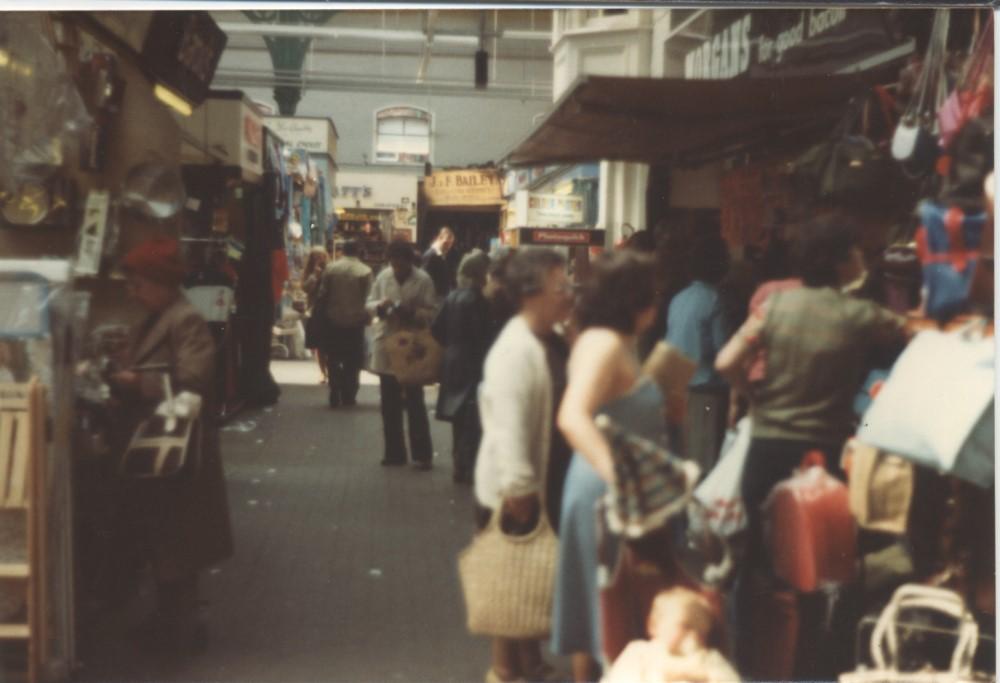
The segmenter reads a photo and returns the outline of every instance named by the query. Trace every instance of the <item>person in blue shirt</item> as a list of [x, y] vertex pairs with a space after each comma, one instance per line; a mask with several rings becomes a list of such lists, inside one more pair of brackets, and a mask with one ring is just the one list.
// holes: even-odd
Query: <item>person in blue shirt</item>
[[729, 262], [727, 246], [717, 232], [698, 234], [690, 247], [689, 264], [692, 282], [672, 298], [668, 307], [666, 340], [696, 363], [697, 369], [689, 385], [687, 416], [682, 432], [678, 430], [672, 434], [672, 446], [701, 467], [703, 472], [708, 471], [717, 459], [725, 430], [730, 388], [714, 366], [716, 355], [729, 338], [730, 326], [718, 285], [727, 273]]

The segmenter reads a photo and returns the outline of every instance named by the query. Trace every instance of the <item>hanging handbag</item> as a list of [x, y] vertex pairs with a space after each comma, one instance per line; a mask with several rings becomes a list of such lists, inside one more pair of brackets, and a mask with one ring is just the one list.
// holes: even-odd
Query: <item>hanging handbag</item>
[[984, 488], [992, 487], [994, 480], [994, 339], [977, 337], [972, 330], [948, 333], [928, 330], [915, 335], [893, 367], [888, 378], [862, 419], [858, 440], [887, 452], [897, 454], [916, 464], [958, 477]]
[[885, 187], [900, 182], [899, 170], [885, 148], [873, 140], [869, 114], [874, 102], [885, 119], [884, 128], [893, 125], [888, 110], [879, 99], [878, 93], [873, 90], [850, 101], [843, 115], [827, 140], [812, 147], [795, 161], [795, 181], [800, 191], [806, 195], [828, 200], [850, 199], [851, 203], [873, 205], [891, 200], [892, 193], [885, 193]]
[[949, 9], [940, 9], [936, 11], [928, 48], [915, 89], [908, 105], [894, 133], [891, 148], [893, 158], [903, 163], [904, 170], [910, 175], [916, 177], [922, 176], [932, 169], [939, 152], [937, 141], [938, 135], [937, 112], [945, 99], [946, 91], [945, 65], [947, 56], [947, 41], [949, 25]]
[[921, 224], [915, 235], [918, 255], [923, 266], [923, 278], [927, 296], [926, 311], [930, 317], [940, 320], [947, 319], [960, 312], [966, 305], [978, 257], [984, 228], [987, 218], [985, 212], [968, 214], [956, 206], [944, 206], [935, 202], [924, 200], [917, 209]]
[[[979, 631], [978, 625], [966, 607], [963, 599], [955, 592], [945, 589], [907, 583], [896, 590], [891, 600], [882, 611], [871, 636], [870, 652], [874, 667], [862, 667], [839, 676], [839, 683], [957, 683], [995, 680], [995, 676], [973, 672], [973, 659], [978, 645]], [[926, 666], [916, 671], [901, 671], [900, 666], [901, 654], [900, 635], [910, 629], [900, 619], [900, 613], [916, 611], [943, 615], [955, 621], [955, 643], [948, 670], [937, 670]]]
[[944, 149], [948, 149], [957, 134], [969, 120], [980, 116], [992, 102], [992, 78], [988, 77], [987, 69], [993, 58], [993, 18], [992, 13], [986, 24], [980, 31], [975, 41], [961, 78], [955, 88], [942, 104], [938, 112], [938, 119], [940, 134], [940, 146]]

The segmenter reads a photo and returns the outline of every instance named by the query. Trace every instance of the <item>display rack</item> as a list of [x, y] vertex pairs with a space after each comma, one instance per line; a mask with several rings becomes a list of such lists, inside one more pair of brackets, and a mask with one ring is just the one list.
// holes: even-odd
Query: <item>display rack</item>
[[24, 641], [27, 648], [26, 676], [29, 683], [38, 682], [42, 663], [46, 660], [47, 630], [46, 626], [47, 602], [45, 572], [45, 452], [46, 405], [43, 386], [36, 380], [21, 384], [0, 384], [0, 514], [23, 515], [24, 543], [9, 539], [0, 550], [0, 579], [21, 583], [24, 590], [24, 609], [16, 612], [21, 618], [0, 623], [0, 639]]

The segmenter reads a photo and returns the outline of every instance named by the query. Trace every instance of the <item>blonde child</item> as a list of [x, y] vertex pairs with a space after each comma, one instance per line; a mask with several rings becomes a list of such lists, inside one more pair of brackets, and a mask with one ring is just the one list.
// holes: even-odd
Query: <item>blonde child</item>
[[705, 598], [692, 590], [678, 587], [660, 592], [653, 601], [647, 624], [650, 639], [632, 641], [614, 663], [603, 683], [668, 683], [679, 682], [732, 683], [740, 680], [739, 675], [719, 652], [706, 646], [706, 639], [713, 623], [713, 610]]

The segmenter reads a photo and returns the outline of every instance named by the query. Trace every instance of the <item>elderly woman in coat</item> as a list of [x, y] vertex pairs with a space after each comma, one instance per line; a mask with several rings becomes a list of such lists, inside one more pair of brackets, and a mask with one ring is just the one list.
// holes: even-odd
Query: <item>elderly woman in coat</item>
[[453, 480], [457, 483], [471, 483], [481, 435], [481, 428], [476, 393], [482, 377], [484, 360], [492, 340], [490, 321], [490, 305], [483, 293], [490, 264], [490, 258], [481, 250], [473, 250], [462, 259], [458, 272], [458, 288], [449, 293], [431, 328], [434, 337], [444, 348], [444, 356], [441, 383], [436, 409], [436, 418], [452, 422], [453, 440]]
[[143, 630], [152, 644], [181, 652], [204, 648], [206, 641], [205, 625], [198, 620], [197, 573], [229, 557], [233, 551], [225, 484], [216, 425], [214, 387], [215, 345], [204, 320], [179, 290], [184, 272], [176, 239], [152, 238], [133, 249], [124, 259], [128, 293], [148, 314], [132, 332], [125, 367], [110, 378], [121, 408], [123, 429], [130, 435], [142, 420], [150, 416], [164, 399], [162, 374], [143, 367], [165, 365], [174, 392], [188, 391], [202, 396], [200, 443], [191, 445], [190, 455], [180, 473], [171, 477], [125, 481], [128, 519], [136, 520], [141, 535], [138, 540], [150, 560], [157, 589], [157, 609]]
[[[502, 527], [507, 534], [524, 535], [536, 527], [542, 514], [547, 514], [542, 504], [546, 488], [546, 473], [552, 445], [553, 388], [544, 341], [556, 324], [570, 316], [572, 302], [572, 288], [567, 276], [565, 257], [549, 248], [536, 247], [519, 250], [508, 265], [505, 285], [519, 310], [508, 322], [486, 356], [480, 402], [483, 433], [475, 467], [474, 488], [477, 501], [477, 521], [482, 529], [495, 512], [500, 511]], [[487, 683], [499, 683], [518, 680], [550, 680], [554, 672], [542, 659], [539, 640], [495, 637], [492, 644], [492, 664], [486, 676]]]

